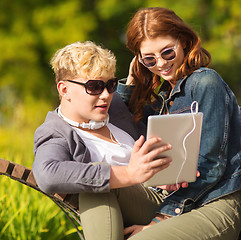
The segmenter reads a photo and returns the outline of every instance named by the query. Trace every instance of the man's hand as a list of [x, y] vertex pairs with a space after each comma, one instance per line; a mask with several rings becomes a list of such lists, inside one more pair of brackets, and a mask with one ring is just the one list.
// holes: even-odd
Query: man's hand
[[161, 138], [155, 137], [151, 138], [144, 142], [144, 136], [141, 136], [135, 143], [132, 152], [130, 160], [128, 166], [111, 166], [110, 188], [118, 188], [130, 186], [142, 183], [150, 179], [153, 175], [162, 170], [168, 167], [172, 159], [168, 157], [159, 158], [161, 157], [157, 157], [162, 153], [171, 149], [171, 144], [166, 144], [160, 147], [153, 148], [154, 146], [162, 141]]
[[162, 146], [157, 148], [153, 148], [154, 145], [159, 144], [162, 140], [161, 138], [155, 137], [151, 138], [144, 142], [144, 138], [142, 135], [135, 143], [134, 145], [129, 164], [126, 170], [127, 170], [129, 176], [134, 180], [135, 184], [142, 183], [146, 181], [158, 172], [168, 167], [171, 161], [171, 158], [166, 157], [160, 158], [157, 157], [162, 153], [171, 149], [171, 145], [170, 144], [166, 144]]

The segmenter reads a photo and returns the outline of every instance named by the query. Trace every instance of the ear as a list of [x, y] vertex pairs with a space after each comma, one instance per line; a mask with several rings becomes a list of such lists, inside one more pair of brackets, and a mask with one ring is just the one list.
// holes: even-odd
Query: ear
[[69, 91], [68, 87], [64, 81], [59, 81], [57, 84], [57, 89], [59, 93], [61, 99], [62, 98], [63, 98], [67, 100], [71, 100], [70, 99], [68, 92], [68, 89]]

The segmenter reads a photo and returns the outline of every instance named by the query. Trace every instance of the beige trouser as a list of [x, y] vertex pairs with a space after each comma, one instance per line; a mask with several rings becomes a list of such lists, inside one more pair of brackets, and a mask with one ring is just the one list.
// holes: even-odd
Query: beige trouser
[[137, 185], [135, 186], [113, 190], [109, 193], [83, 193], [79, 194], [79, 201], [80, 217], [86, 240], [120, 240], [124, 239], [123, 232], [123, 221], [125, 226], [130, 226], [134, 224], [148, 224], [155, 215], [161, 203], [161, 199], [155, 192], [145, 188], [141, 185]]
[[[155, 215], [162, 201], [160, 196], [153, 191], [145, 188], [141, 184], [136, 186], [114, 190], [109, 193], [83, 193], [79, 194], [80, 216], [86, 240], [123, 240], [123, 225], [128, 226], [136, 224], [144, 225], [148, 224]], [[130, 240], [208, 240], [233, 240], [237, 239], [241, 226], [241, 191], [219, 199], [192, 211], [179, 216], [170, 218], [152, 226], [130, 238]]]

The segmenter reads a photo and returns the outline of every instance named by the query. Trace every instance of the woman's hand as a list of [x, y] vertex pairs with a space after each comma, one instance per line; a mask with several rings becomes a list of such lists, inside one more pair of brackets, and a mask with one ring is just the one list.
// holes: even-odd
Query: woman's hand
[[150, 227], [152, 225], [151, 223], [148, 225], [135, 225], [128, 227], [124, 229], [124, 235], [128, 235], [128, 238], [133, 236], [139, 232], [141, 232], [141, 231], [146, 229]]
[[[188, 183], [187, 182], [183, 182], [181, 183], [169, 185], [167, 185], [157, 186], [157, 187], [167, 191], [175, 191], [182, 187], [182, 188], [186, 188], [188, 187]], [[196, 173], [196, 177], [199, 177], [200, 176], [200, 172], [198, 170]]]
[[131, 62], [131, 64], [130, 62], [129, 72], [126, 83], [127, 85], [131, 85], [135, 84], [134, 79], [132, 74], [133, 72], [133, 65], [135, 61], [136, 57], [134, 57]]
[[162, 142], [161, 138], [153, 137], [144, 142], [144, 136], [141, 136], [135, 143], [132, 152], [130, 160], [128, 166], [111, 166], [110, 184], [110, 188], [118, 188], [130, 186], [142, 183], [146, 181], [158, 172], [168, 167], [171, 161], [171, 158], [165, 157], [161, 158], [157, 157], [162, 153], [171, 149], [171, 144], [166, 144], [160, 147], [154, 147]]
[[[151, 221], [148, 225], [133, 225], [124, 229], [124, 235], [130, 235], [127, 237], [129, 237], [133, 236], [139, 232], [148, 228], [157, 223], [155, 221]], [[157, 214], [155, 218], [161, 222], [162, 221], [169, 218], [170, 217], [162, 214]]]

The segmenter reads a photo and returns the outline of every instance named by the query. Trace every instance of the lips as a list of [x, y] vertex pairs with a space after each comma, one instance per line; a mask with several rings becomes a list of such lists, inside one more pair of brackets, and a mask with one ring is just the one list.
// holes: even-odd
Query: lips
[[108, 106], [107, 104], [103, 104], [101, 105], [97, 105], [96, 108], [101, 110], [105, 110], [109, 107]]
[[103, 105], [98, 105], [95, 107], [101, 107], [105, 108], [109, 105], [105, 104], [101, 104]]
[[172, 64], [171, 66], [167, 67], [167, 68], [160, 71], [161, 73], [161, 74], [165, 75], [169, 74], [173, 66]]

